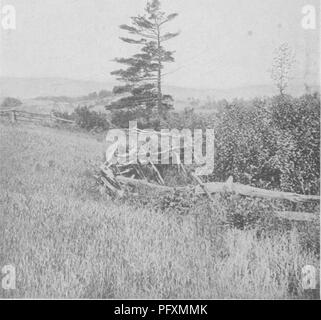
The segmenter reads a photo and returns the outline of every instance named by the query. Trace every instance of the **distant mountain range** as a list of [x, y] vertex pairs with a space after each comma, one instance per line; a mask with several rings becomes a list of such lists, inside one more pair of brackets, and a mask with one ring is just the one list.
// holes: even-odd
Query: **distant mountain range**
[[[9, 96], [24, 99], [28, 99], [43, 96], [62, 96], [75, 97], [89, 94], [91, 92], [103, 90], [112, 90], [115, 83], [107, 82], [76, 80], [61, 78], [22, 78], [0, 77], [0, 98]], [[176, 86], [165, 86], [163, 91], [172, 95], [177, 101], [186, 101], [190, 98], [204, 100], [208, 98], [217, 99], [225, 99], [230, 100], [234, 98], [249, 98], [259, 96], [271, 96], [277, 94], [275, 87], [271, 85], [255, 85], [253, 86], [245, 86], [236, 88], [224, 89], [203, 89], [187, 88]], [[288, 90], [290, 94], [297, 96], [304, 93], [305, 88], [303, 83], [291, 85]], [[312, 85], [311, 90], [319, 90], [318, 85]]]
[[76, 97], [86, 95], [92, 92], [96, 91], [112, 89], [112, 83], [107, 83], [95, 81], [90, 81], [76, 80], [61, 78], [18, 78], [0, 77], [0, 97], [10, 96], [22, 99], [28, 99], [43, 96], [61, 96]]

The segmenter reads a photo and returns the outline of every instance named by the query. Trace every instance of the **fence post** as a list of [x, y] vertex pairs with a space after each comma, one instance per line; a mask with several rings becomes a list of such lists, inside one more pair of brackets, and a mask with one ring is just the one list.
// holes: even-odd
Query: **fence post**
[[11, 115], [11, 122], [14, 123], [16, 122], [16, 117], [15, 110], [12, 110]]

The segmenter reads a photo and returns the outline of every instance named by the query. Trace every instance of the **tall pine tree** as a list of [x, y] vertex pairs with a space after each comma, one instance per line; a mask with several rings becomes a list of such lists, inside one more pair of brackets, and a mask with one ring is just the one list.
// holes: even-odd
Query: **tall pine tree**
[[177, 36], [178, 32], [174, 33], [162, 31], [165, 25], [176, 17], [177, 13], [167, 14], [161, 10], [161, 5], [159, 0], [149, 0], [145, 9], [144, 15], [131, 18], [131, 25], [121, 25], [120, 28], [135, 36], [135, 38], [120, 37], [120, 39], [127, 43], [141, 46], [139, 53], [136, 54], [129, 58], [116, 58], [115, 61], [124, 65], [128, 68], [114, 71], [111, 74], [116, 76], [119, 81], [123, 82], [123, 86], [118, 86], [113, 89], [114, 94], [127, 94], [118, 100], [111, 103], [106, 109], [113, 111], [113, 122], [120, 126], [128, 126], [128, 121], [137, 119], [141, 125], [146, 126], [156, 124], [160, 119], [165, 118], [167, 113], [172, 107], [173, 100], [171, 96], [162, 94], [162, 71], [165, 63], [174, 61], [173, 54], [175, 52], [168, 51], [163, 47], [163, 43]]

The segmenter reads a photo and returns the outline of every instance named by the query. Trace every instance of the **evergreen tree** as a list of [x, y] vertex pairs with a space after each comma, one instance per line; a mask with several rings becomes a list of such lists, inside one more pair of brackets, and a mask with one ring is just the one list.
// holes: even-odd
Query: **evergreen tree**
[[116, 125], [123, 125], [130, 120], [137, 119], [141, 123], [148, 125], [156, 119], [160, 119], [165, 118], [167, 113], [172, 107], [172, 96], [162, 94], [162, 71], [165, 63], [174, 61], [173, 55], [173, 51], [168, 51], [163, 47], [163, 43], [177, 36], [179, 33], [163, 32], [164, 25], [175, 18], [177, 13], [167, 14], [161, 10], [161, 5], [159, 0], [152, 0], [147, 3], [144, 14], [131, 18], [131, 25], [121, 25], [120, 28], [135, 36], [135, 38], [121, 37], [120, 39], [127, 43], [141, 46], [139, 53], [127, 58], [116, 58], [115, 61], [124, 65], [128, 68], [114, 71], [111, 74], [116, 76], [118, 80], [124, 83], [122, 86], [118, 86], [113, 89], [114, 94], [127, 94], [118, 100], [111, 103], [106, 109], [113, 111], [113, 118]]

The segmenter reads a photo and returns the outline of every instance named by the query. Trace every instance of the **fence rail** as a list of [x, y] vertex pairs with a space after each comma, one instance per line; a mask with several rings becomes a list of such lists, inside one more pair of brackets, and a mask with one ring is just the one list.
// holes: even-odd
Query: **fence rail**
[[0, 110], [0, 116], [9, 116], [12, 123], [19, 121], [29, 122], [40, 121], [51, 121], [56, 122], [56, 121], [68, 123], [73, 124], [76, 122], [74, 121], [65, 119], [54, 116], [56, 115], [50, 114], [46, 114], [34, 113], [21, 110], [12, 109], [8, 109], [6, 110]]
[[[108, 181], [102, 181], [107, 189], [111, 189], [110, 176], [114, 182], [115, 181], [121, 185], [129, 185], [135, 187], [146, 187], [149, 189], [156, 189], [160, 192], [186, 191], [193, 189], [195, 194], [206, 195], [211, 199], [211, 194], [219, 193], [222, 194], [234, 194], [249, 197], [268, 199], [287, 200], [293, 203], [301, 203], [320, 202], [320, 195], [305, 195], [288, 192], [286, 192], [262, 189], [237, 183], [233, 183], [233, 179], [229, 178], [227, 182], [220, 182], [202, 183], [196, 186], [183, 186], [174, 188], [168, 186], [151, 183], [147, 181], [133, 178], [129, 178], [121, 175], [113, 176], [113, 172], [102, 167], [101, 169], [108, 178]], [[283, 211], [275, 211], [274, 214], [278, 217], [284, 219], [298, 221], [314, 221], [319, 220], [320, 214], [316, 212], [305, 212]], [[113, 192], [117, 192], [120, 196], [122, 190], [113, 187]]]

